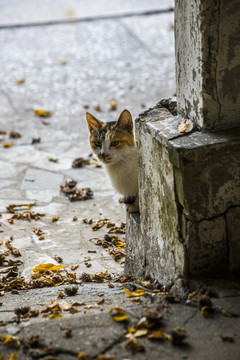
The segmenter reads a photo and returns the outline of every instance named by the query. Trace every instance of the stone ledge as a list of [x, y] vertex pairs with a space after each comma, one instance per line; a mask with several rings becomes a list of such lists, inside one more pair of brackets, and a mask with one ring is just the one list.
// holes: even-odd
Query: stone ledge
[[216, 276], [233, 271], [240, 271], [240, 222], [238, 217], [240, 209], [240, 129], [215, 133], [207, 133], [196, 131], [190, 134], [179, 134], [177, 127], [179, 116], [174, 116], [165, 108], [158, 106], [141, 115], [136, 121], [136, 136], [139, 149], [139, 162], [140, 166], [139, 179], [140, 217], [128, 215], [126, 272], [136, 277], [150, 277], [171, 285], [178, 278], [187, 278], [197, 276]]

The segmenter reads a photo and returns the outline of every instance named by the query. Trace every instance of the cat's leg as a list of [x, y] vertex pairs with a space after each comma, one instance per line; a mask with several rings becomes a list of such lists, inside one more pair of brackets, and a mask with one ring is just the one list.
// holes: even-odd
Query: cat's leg
[[123, 198], [123, 202], [126, 206], [126, 211], [130, 213], [134, 213], [139, 212], [139, 199], [138, 195], [136, 196], [131, 196], [125, 197]]

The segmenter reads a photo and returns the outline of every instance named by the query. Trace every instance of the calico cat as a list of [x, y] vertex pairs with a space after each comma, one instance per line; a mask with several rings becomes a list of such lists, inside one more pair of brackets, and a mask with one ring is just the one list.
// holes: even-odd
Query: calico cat
[[129, 212], [139, 212], [138, 185], [138, 167], [137, 150], [135, 142], [132, 116], [128, 110], [124, 110], [120, 115], [118, 120], [114, 122], [109, 122], [105, 123], [99, 120], [89, 113], [86, 113], [87, 120], [90, 133], [90, 144], [93, 151], [98, 157], [100, 161], [104, 164], [114, 187], [118, 192], [124, 196], [123, 201], [126, 205], [126, 210]]

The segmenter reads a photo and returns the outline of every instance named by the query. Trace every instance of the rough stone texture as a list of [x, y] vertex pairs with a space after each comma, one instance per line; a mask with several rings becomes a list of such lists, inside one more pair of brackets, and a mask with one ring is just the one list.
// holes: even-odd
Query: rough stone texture
[[[174, 116], [165, 108], [157, 106], [141, 115], [136, 122], [137, 139], [139, 148], [139, 158], [140, 168], [139, 179], [140, 213], [138, 222], [129, 215], [128, 220], [129, 229], [134, 220], [134, 226], [127, 235], [127, 242], [131, 241], [132, 245], [128, 248], [126, 272], [139, 276], [145, 277], [149, 276], [167, 284], [172, 284], [178, 278], [186, 278], [196, 276], [215, 276], [232, 271], [240, 271], [239, 250], [239, 230], [240, 179], [240, 130], [228, 131], [216, 133], [206, 133], [195, 131], [189, 134], [180, 134], [177, 129], [180, 116]], [[134, 246], [134, 238], [138, 245], [138, 251], [134, 253], [136, 263], [145, 264], [144, 272], [134, 268], [134, 264], [128, 260], [131, 255], [130, 251]], [[142, 259], [145, 252], [145, 261]], [[138, 255], [142, 258], [137, 261]]]
[[239, 228], [240, 230], [240, 207], [232, 207], [227, 211], [226, 216], [229, 244], [228, 242], [229, 250], [229, 256], [230, 266], [233, 271], [239, 271], [240, 257], [240, 233]]
[[238, 0], [225, 1], [223, 0], [214, 1], [204, 0], [176, 0], [175, 22], [176, 54], [177, 89], [178, 107], [179, 112], [184, 116], [188, 116], [193, 119], [203, 128], [216, 130], [240, 126], [240, 121], [240, 66], [239, 61], [240, 51], [239, 44], [240, 38], [239, 25], [240, 9]]

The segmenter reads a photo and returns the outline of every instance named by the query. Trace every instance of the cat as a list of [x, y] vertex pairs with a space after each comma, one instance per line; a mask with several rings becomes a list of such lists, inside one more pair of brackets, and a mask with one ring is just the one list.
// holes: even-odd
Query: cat
[[120, 115], [117, 121], [109, 122], [104, 123], [93, 116], [90, 113], [86, 112], [86, 116], [90, 133], [89, 139], [91, 148], [98, 158], [105, 166], [114, 188], [123, 196], [123, 201], [126, 205], [126, 210], [130, 213], [139, 212], [138, 179], [138, 162], [137, 149], [135, 141], [132, 117], [129, 111], [125, 109]]

